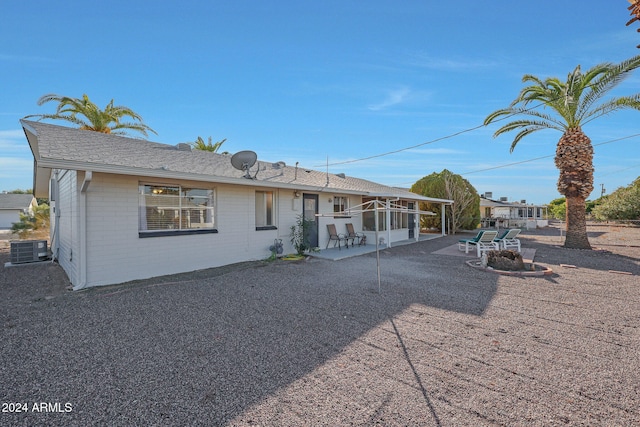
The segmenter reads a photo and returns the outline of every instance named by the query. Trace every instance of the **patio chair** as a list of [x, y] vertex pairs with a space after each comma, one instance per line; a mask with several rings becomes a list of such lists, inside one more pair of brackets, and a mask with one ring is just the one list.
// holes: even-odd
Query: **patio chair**
[[471, 247], [475, 245], [477, 252], [477, 256], [481, 257], [482, 252], [489, 250], [499, 250], [499, 246], [495, 239], [497, 236], [497, 231], [481, 231], [475, 238], [471, 239], [466, 239], [459, 241], [458, 246], [461, 251], [463, 246], [466, 254], [468, 253]]
[[521, 244], [520, 240], [516, 238], [522, 230], [520, 229], [508, 229], [510, 230], [505, 230], [503, 234], [495, 239], [496, 243], [497, 241], [499, 245], [502, 249], [516, 248], [519, 253], [521, 250]]
[[485, 231], [477, 242], [471, 244], [476, 246], [477, 250], [477, 255], [480, 259], [482, 252], [490, 250], [499, 250], [499, 246], [495, 239], [497, 236], [498, 231]]
[[465, 250], [465, 253], [468, 253], [470, 245], [470, 244], [474, 244], [480, 239], [484, 232], [482, 229], [481, 231], [479, 231], [477, 235], [471, 239], [460, 239], [458, 242], [458, 249], [461, 251]]
[[337, 233], [336, 229], [335, 224], [327, 224], [327, 228], [329, 235], [329, 239], [327, 243], [326, 250], [332, 240], [334, 243], [334, 248], [338, 246], [339, 250], [341, 250], [341, 242], [344, 241], [346, 247], [348, 248], [348, 237], [344, 234]]
[[355, 232], [354, 227], [352, 223], [348, 223], [346, 224], [347, 232], [347, 239], [351, 239], [352, 243], [352, 246], [355, 246], [355, 239], [359, 240], [357, 241], [359, 246], [363, 244], [364, 242], [363, 237], [365, 236], [364, 233], [360, 232]]

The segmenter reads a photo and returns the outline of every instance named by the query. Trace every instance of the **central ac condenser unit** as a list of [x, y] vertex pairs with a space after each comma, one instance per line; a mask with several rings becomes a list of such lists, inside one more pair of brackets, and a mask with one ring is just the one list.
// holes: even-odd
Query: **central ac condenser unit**
[[45, 260], [48, 258], [48, 249], [46, 240], [30, 240], [26, 241], [12, 241], [10, 249], [10, 261], [12, 264], [27, 263]]

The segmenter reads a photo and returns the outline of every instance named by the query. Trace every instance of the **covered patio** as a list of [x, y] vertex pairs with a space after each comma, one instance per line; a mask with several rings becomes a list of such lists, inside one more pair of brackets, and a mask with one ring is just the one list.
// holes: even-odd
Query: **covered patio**
[[[313, 257], [335, 261], [349, 258], [371, 253], [375, 253], [376, 249], [376, 245], [371, 243], [364, 245], [358, 245], [340, 248], [336, 247], [331, 247], [314, 252], [310, 252], [309, 255]], [[430, 233], [420, 233], [417, 241], [423, 241], [430, 240], [442, 237], [442, 234]], [[393, 242], [393, 246], [396, 246], [416, 243], [416, 239], [408, 239], [400, 241]], [[388, 244], [377, 245], [379, 250], [383, 250], [388, 248]]]

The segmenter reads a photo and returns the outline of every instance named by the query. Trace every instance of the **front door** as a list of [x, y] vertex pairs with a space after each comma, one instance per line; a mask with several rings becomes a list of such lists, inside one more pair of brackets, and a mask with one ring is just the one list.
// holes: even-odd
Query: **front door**
[[414, 206], [415, 206], [413, 202], [409, 202], [408, 205], [408, 211], [409, 209], [408, 218], [408, 238], [411, 239], [415, 238], [415, 214], [410, 212], [414, 210]]
[[319, 199], [317, 194], [303, 194], [303, 216], [306, 221], [309, 221], [309, 226], [308, 235], [309, 241], [311, 248], [319, 247], [318, 236], [318, 220], [316, 215], [318, 214], [318, 201]]

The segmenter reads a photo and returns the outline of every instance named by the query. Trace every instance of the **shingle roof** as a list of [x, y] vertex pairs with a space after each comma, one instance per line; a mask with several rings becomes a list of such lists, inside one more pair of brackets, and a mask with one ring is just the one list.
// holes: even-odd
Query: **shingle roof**
[[31, 203], [33, 199], [33, 195], [29, 194], [25, 194], [1, 193], [0, 196], [0, 209], [12, 209], [10, 210], [18, 209], [22, 210], [28, 208]]
[[39, 173], [45, 175], [52, 168], [83, 170], [157, 177], [170, 177], [211, 182], [224, 182], [242, 185], [327, 191], [337, 191], [367, 195], [384, 195], [390, 197], [402, 197], [417, 200], [441, 200], [426, 198], [408, 191], [349, 176], [344, 177], [319, 171], [263, 161], [258, 161], [250, 170], [255, 179], [244, 178], [244, 172], [236, 169], [231, 165], [230, 156], [198, 150], [182, 150], [177, 146], [53, 125], [39, 122], [21, 120], [38, 166], [34, 186], [36, 187]]

